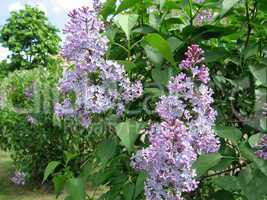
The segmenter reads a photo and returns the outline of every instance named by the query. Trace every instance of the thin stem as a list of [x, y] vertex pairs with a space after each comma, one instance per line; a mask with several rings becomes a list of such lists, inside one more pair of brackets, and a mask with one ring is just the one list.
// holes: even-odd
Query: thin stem
[[244, 163], [242, 164], [241, 164], [237, 166], [235, 166], [231, 168], [227, 169], [223, 171], [218, 172], [211, 174], [208, 175], [203, 177], [202, 180], [203, 178], [203, 180], [214, 176], [218, 176], [224, 174], [228, 172], [230, 172], [237, 169], [242, 169], [242, 168], [247, 166], [247, 165], [251, 163]]
[[141, 38], [141, 39], [134, 43], [130, 48], [133, 49], [138, 43], [142, 42], [144, 38]]
[[193, 20], [194, 18], [193, 17], [192, 4], [191, 0], [189, 0], [189, 4], [190, 14], [189, 18], [190, 16], [190, 25], [193, 26]]
[[127, 53], [128, 51], [128, 49], [122, 45], [116, 42], [114, 42], [112, 43], [120, 47], [126, 51]]
[[129, 38], [128, 41], [128, 51], [127, 49], [128, 53], [128, 61], [132, 60], [131, 59], [131, 43]]
[[246, 0], [245, 3], [246, 11], [247, 27], [248, 31], [247, 29], [247, 35], [245, 44], [245, 48], [249, 47], [248, 46], [248, 44], [249, 42], [252, 29], [250, 21], [249, 5], [249, 0]]

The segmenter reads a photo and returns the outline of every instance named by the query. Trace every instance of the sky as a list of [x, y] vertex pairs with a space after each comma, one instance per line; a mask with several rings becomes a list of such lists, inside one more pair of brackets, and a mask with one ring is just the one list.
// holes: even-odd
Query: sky
[[[71, 10], [75, 8], [78, 8], [82, 6], [90, 6], [92, 0], [0, 0], [0, 27], [4, 24], [9, 15], [10, 12], [15, 10], [15, 11], [20, 9], [23, 8], [25, 4], [33, 5], [38, 7], [45, 12], [48, 17], [49, 21], [60, 29], [62, 29], [67, 21], [67, 13]], [[8, 50], [0, 46], [0, 60], [2, 60], [6, 58], [8, 54]]]

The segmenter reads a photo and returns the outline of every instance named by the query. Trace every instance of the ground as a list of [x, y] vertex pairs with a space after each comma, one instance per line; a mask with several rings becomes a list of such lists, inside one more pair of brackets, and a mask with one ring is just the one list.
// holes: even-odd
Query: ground
[[54, 194], [48, 194], [43, 191], [39, 190], [32, 190], [28, 188], [18, 187], [13, 184], [10, 180], [13, 171], [12, 166], [12, 161], [10, 158], [8, 153], [3, 153], [5, 152], [0, 151], [0, 200], [54, 200], [56, 199]]

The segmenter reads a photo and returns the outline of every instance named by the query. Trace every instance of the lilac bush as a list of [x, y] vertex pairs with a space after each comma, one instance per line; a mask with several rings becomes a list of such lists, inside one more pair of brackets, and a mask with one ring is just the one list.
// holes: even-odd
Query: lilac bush
[[118, 115], [120, 115], [124, 112], [126, 104], [141, 96], [143, 91], [141, 81], [131, 82], [126, 73], [123, 66], [113, 61], [107, 60], [105, 59], [105, 55], [108, 49], [108, 39], [102, 35], [104, 28], [104, 24], [97, 17], [100, 6], [99, 1], [94, 1], [94, 8], [85, 7], [71, 11], [69, 14], [70, 19], [64, 31], [66, 37], [61, 54], [63, 57], [72, 67], [65, 70], [63, 77], [59, 84], [59, 91], [66, 96], [65, 100], [62, 102], [55, 105], [55, 112], [58, 117], [67, 117], [78, 118], [81, 123], [84, 127], [88, 127], [90, 125], [92, 118], [98, 114], [105, 113], [110, 110], [115, 110]]
[[132, 164], [135, 169], [147, 172], [147, 180], [145, 186], [146, 200], [159, 200], [163, 199], [170, 200], [182, 200], [182, 192], [191, 192], [197, 188], [198, 182], [195, 178], [196, 172], [192, 165], [199, 155], [217, 152], [219, 148], [219, 141], [215, 136], [213, 129], [216, 116], [216, 112], [212, 107], [213, 100], [212, 96], [213, 92], [211, 88], [207, 85], [209, 81], [209, 73], [208, 69], [203, 63], [203, 50], [197, 45], [191, 45], [185, 54], [185, 58], [179, 66], [182, 72], [176, 76], [171, 78], [168, 85], [169, 95], [160, 97], [160, 100], [157, 105], [156, 110], [163, 121], [160, 123], [153, 124], [148, 132], [150, 145], [146, 148], [138, 151], [132, 159]]

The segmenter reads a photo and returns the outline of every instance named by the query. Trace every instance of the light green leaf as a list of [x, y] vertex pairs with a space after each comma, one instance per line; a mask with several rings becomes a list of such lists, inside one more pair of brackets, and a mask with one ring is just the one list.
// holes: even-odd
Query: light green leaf
[[194, 168], [196, 169], [198, 177], [202, 176], [203, 175], [211, 168], [218, 164], [222, 157], [219, 153], [215, 153], [213, 154], [201, 155], [193, 165]]
[[53, 179], [54, 186], [56, 194], [57, 199], [58, 197], [61, 193], [64, 187], [65, 183], [67, 179], [64, 175], [57, 175], [59, 176], [55, 176]]
[[167, 41], [158, 34], [156, 33], [151, 33], [153, 34], [149, 34], [145, 37], [145, 41], [147, 41], [151, 47], [152, 47], [158, 51], [161, 55], [173, 65], [175, 66], [176, 64], [172, 54], [171, 47], [169, 45], [168, 41]]
[[66, 181], [66, 189], [71, 198], [71, 200], [85, 200], [85, 186], [83, 181], [82, 181], [78, 178], [73, 178]]
[[125, 146], [128, 151], [131, 152], [133, 149], [134, 144], [138, 136], [139, 132], [142, 127], [142, 123], [141, 123], [134, 121], [127, 121], [121, 123], [116, 126], [116, 132], [118, 136], [121, 140], [122, 145]]
[[122, 29], [126, 35], [127, 39], [127, 40], [131, 40], [130, 39], [131, 32], [134, 27], [136, 24], [138, 19], [138, 15], [134, 14], [122, 14], [118, 15], [116, 21], [118, 24]]
[[255, 134], [251, 136], [250, 137], [248, 141], [250, 146], [253, 148], [257, 148], [256, 147], [260, 140], [263, 136], [265, 134], [259, 133], [257, 134]]
[[262, 85], [267, 86], [267, 66], [263, 64], [258, 64], [257, 66], [253, 65], [251, 65], [249, 66], [250, 70], [253, 75]]
[[59, 161], [53, 161], [49, 163], [46, 168], [44, 174], [43, 182], [45, 182], [49, 176], [53, 173], [54, 173], [55, 169], [61, 164]]
[[175, 37], [170, 37], [169, 39], [168, 37], [168, 42], [172, 52], [173, 52], [179, 47], [183, 45], [183, 42], [177, 38]]
[[156, 30], [159, 30], [160, 26], [160, 17], [156, 16], [152, 13], [149, 15], [149, 25]]
[[161, 65], [163, 61], [163, 56], [156, 50], [149, 45], [145, 45], [144, 48], [146, 54], [149, 59], [156, 65]]
[[215, 128], [215, 131], [217, 135], [223, 138], [229, 139], [229, 140], [235, 144], [238, 144], [240, 140], [242, 137], [242, 132], [238, 129], [234, 127], [224, 126], [219, 126]]
[[260, 119], [260, 124], [261, 128], [265, 131], [267, 131], [267, 119], [264, 117]]
[[220, 17], [221, 15], [221, 17], [225, 16], [226, 13], [231, 10], [231, 8], [235, 6], [235, 4], [236, 4], [240, 1], [238, 0], [223, 0], [222, 5]]

